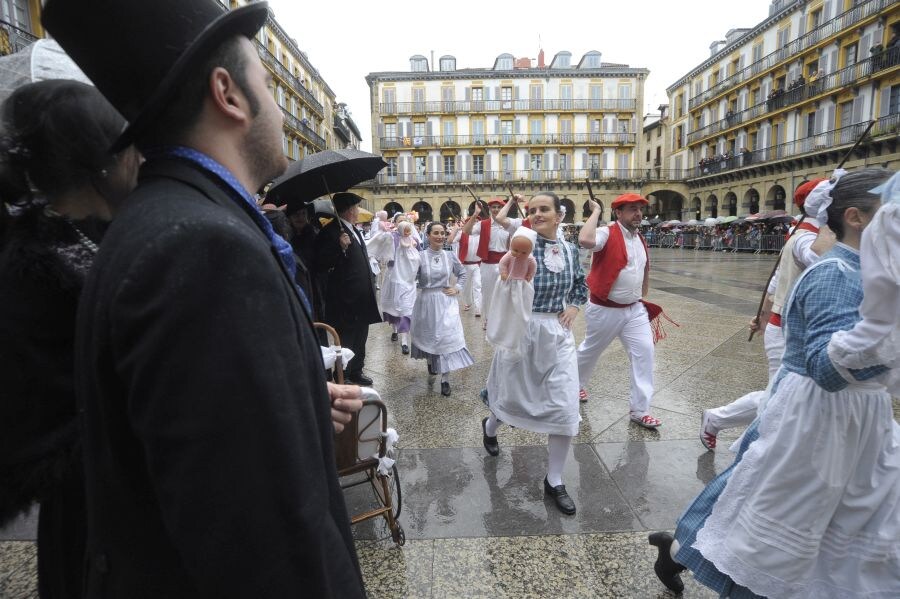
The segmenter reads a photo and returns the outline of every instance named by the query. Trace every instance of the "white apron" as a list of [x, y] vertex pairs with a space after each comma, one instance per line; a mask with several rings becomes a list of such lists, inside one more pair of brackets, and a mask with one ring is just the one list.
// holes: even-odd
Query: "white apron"
[[514, 353], [518, 351], [532, 313], [532, 308], [534, 296], [534, 288], [531, 282], [520, 279], [507, 279], [506, 281], [500, 280], [496, 282], [490, 304], [495, 308], [495, 317], [488, 320], [486, 336], [488, 341], [497, 348], [501, 348]]

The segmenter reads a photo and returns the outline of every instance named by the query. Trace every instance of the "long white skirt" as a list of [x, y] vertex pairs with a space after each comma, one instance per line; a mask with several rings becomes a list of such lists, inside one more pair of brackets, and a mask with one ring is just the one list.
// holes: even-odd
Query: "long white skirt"
[[460, 316], [458, 299], [454, 296], [445, 295], [440, 288], [422, 289], [414, 307], [411, 324], [411, 357], [419, 359], [428, 359], [442, 373], [466, 367], [475, 363], [467, 349]]
[[395, 266], [387, 269], [387, 273], [382, 285], [380, 303], [382, 312], [398, 317], [412, 316], [416, 299], [416, 285], [415, 280], [403, 280]]
[[771, 599], [792, 598], [900, 597], [900, 429], [893, 419], [891, 400], [879, 384], [858, 384], [836, 393], [826, 392], [806, 377], [789, 372], [780, 382], [765, 407], [759, 426], [759, 438], [746, 452], [692, 546], [737, 583]]
[[540, 433], [577, 436], [580, 420], [577, 354], [573, 333], [561, 325], [556, 314], [532, 313], [518, 351], [512, 352], [501, 349], [495, 351], [487, 381], [489, 407], [496, 417], [507, 424]]

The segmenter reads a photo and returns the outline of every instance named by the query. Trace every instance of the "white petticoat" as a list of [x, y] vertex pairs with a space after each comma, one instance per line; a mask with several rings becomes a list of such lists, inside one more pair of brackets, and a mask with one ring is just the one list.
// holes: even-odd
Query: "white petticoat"
[[488, 341], [497, 348], [501, 348], [514, 353], [518, 351], [532, 313], [534, 290], [532, 283], [521, 279], [497, 280], [492, 296], [491, 303], [496, 309], [495, 318], [489, 319], [487, 324], [486, 337]]
[[824, 599], [900, 597], [900, 429], [893, 419], [891, 400], [880, 385], [860, 384], [835, 393], [826, 392], [808, 378], [789, 372], [779, 383], [761, 415], [758, 440], [749, 447], [692, 546], [738, 584], [771, 599], [794, 597]]
[[557, 314], [532, 313], [517, 353], [499, 349], [495, 351], [487, 382], [489, 407], [498, 419], [513, 426], [540, 433], [577, 436], [580, 420], [578, 393], [579, 389], [576, 344], [572, 332], [560, 325]]

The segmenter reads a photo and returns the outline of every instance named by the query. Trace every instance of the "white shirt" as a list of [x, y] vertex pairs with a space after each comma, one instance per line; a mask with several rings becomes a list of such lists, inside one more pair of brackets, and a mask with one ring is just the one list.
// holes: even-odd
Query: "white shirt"
[[[629, 304], [639, 301], [642, 297], [642, 293], [647, 256], [646, 251], [638, 234], [634, 234], [617, 222], [615, 225], [622, 231], [627, 254], [627, 263], [620, 272], [612, 287], [608, 296], [608, 300], [622, 304]], [[602, 250], [605, 246], [609, 238], [610, 230], [608, 226], [597, 228], [594, 252]]]
[[[817, 234], [807, 230], [803, 229], [791, 234], [798, 236], [792, 248], [792, 254], [796, 262], [802, 265], [806, 268], [816, 263], [821, 257], [810, 248], [817, 238]], [[767, 290], [768, 295], [774, 295], [776, 290], [780, 272], [780, 266], [776, 271]], [[820, 227], [816, 218], [808, 217], [803, 221], [812, 224], [813, 226]]]
[[488, 246], [488, 251], [501, 252], [506, 252], [508, 249], [510, 234], [506, 229], [492, 220], [491, 223], [490, 236]]

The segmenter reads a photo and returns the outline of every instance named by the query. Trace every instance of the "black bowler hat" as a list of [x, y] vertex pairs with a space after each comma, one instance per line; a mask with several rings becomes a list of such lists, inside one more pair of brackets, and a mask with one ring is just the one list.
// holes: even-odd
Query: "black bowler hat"
[[349, 208], [363, 201], [363, 198], [351, 192], [339, 192], [341, 193], [336, 193], [332, 196], [332, 200], [336, 212], [340, 213]]
[[195, 75], [195, 68], [226, 40], [236, 34], [252, 38], [265, 22], [268, 11], [268, 2], [255, 2], [228, 12], [217, 0], [47, 0], [42, 13], [43, 25], [109, 101], [130, 123], [112, 147], [112, 151], [117, 151], [131, 144], [152, 126], [187, 77]]

